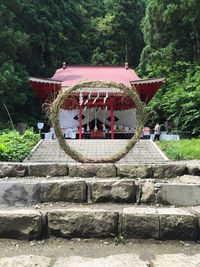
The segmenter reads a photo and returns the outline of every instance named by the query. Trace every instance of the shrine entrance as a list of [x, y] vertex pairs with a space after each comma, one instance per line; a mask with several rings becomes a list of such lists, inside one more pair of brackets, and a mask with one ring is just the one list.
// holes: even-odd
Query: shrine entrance
[[72, 94], [63, 105], [60, 111], [60, 125], [66, 138], [91, 139], [95, 138], [118, 139], [128, 139], [133, 136], [136, 125], [136, 110], [133, 102], [131, 99], [118, 89], [112, 88], [96, 88], [81, 90]]

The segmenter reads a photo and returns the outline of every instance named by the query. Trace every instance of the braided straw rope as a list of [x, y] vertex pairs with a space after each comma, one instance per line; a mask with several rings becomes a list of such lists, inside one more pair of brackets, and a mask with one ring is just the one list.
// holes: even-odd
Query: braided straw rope
[[[77, 161], [83, 163], [113, 163], [119, 160], [127, 154], [135, 145], [142, 134], [143, 128], [147, 118], [147, 115], [144, 103], [141, 101], [139, 96], [135, 88], [125, 86], [125, 85], [112, 82], [97, 81], [93, 82], [86, 82], [80, 83], [64, 89], [60, 91], [60, 92], [54, 101], [46, 107], [47, 114], [50, 119], [55, 130], [56, 135], [61, 148], [67, 154], [72, 158]], [[85, 88], [115, 88], [119, 89], [131, 98], [135, 105], [137, 109], [137, 127], [135, 133], [124, 148], [115, 154], [110, 157], [95, 159], [90, 158], [86, 157], [79, 152], [74, 149], [72, 149], [62, 136], [62, 133], [59, 121], [59, 110], [61, 106], [62, 106], [69, 96], [71, 94], [75, 91], [79, 90]]]

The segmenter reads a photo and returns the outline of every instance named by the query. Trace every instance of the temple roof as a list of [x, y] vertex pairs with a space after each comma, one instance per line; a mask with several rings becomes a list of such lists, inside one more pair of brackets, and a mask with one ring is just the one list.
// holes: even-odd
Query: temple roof
[[122, 83], [128, 86], [130, 86], [130, 81], [135, 80], [139, 80], [139, 78], [135, 72], [135, 71], [131, 69], [127, 69], [123, 66], [67, 66], [65, 69], [61, 68], [56, 71], [52, 78], [57, 80], [61, 80], [62, 82], [62, 87], [67, 87], [81, 82], [96, 81], [110, 81], [118, 83]]
[[[63, 88], [71, 86], [82, 82], [97, 81], [105, 81], [112, 82], [121, 83], [129, 87], [134, 86], [138, 92], [142, 101], [148, 103], [152, 98], [163, 83], [165, 83], [165, 79], [161, 78], [147, 79], [143, 80], [139, 78], [133, 69], [127, 69], [123, 66], [66, 66], [66, 68], [61, 68], [56, 71], [52, 78], [47, 78], [49, 79], [30, 77], [31, 86], [39, 98], [44, 102], [49, 95], [54, 94]], [[114, 89], [102, 88], [101, 91], [110, 95], [117, 93], [119, 95], [119, 90]], [[99, 93], [99, 88], [96, 92]], [[85, 88], [84, 91], [88, 91]], [[93, 91], [95, 91], [95, 87]]]

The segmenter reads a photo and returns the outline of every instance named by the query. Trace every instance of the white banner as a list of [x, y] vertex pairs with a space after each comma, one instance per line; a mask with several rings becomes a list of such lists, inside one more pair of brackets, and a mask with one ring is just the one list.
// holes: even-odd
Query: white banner
[[[114, 123], [116, 126], [120, 126], [132, 128], [136, 128], [136, 109], [130, 109], [128, 110], [118, 111], [114, 111]], [[74, 110], [68, 110], [60, 109], [59, 116], [60, 124], [61, 128], [67, 129], [76, 128], [79, 126], [79, 111], [78, 109]], [[110, 111], [108, 110], [96, 109], [96, 118], [104, 124], [104, 123], [108, 126], [110, 126], [111, 122], [111, 118]], [[91, 109], [87, 109], [83, 111], [82, 122], [83, 126], [92, 121], [95, 119], [95, 108]]]

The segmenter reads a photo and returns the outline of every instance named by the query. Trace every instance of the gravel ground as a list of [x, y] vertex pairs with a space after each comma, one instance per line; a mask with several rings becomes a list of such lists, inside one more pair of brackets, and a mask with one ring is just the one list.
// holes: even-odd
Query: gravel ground
[[116, 244], [113, 239], [107, 239], [101, 240], [93, 239], [87, 240], [89, 239], [74, 239], [70, 240], [58, 238], [49, 238], [51, 239], [36, 241], [22, 241], [6, 239], [0, 239], [0, 257], [8, 257], [13, 256], [34, 254], [35, 255], [41, 255], [53, 257], [76, 256], [82, 256], [95, 258], [118, 254], [137, 254], [143, 260], [149, 260], [153, 259], [155, 254], [172, 254], [183, 253], [189, 255], [193, 255], [199, 253], [200, 247], [199, 243], [192, 242], [174, 241], [170, 241], [142, 240], [134, 240], [126, 241], [125, 244]]

